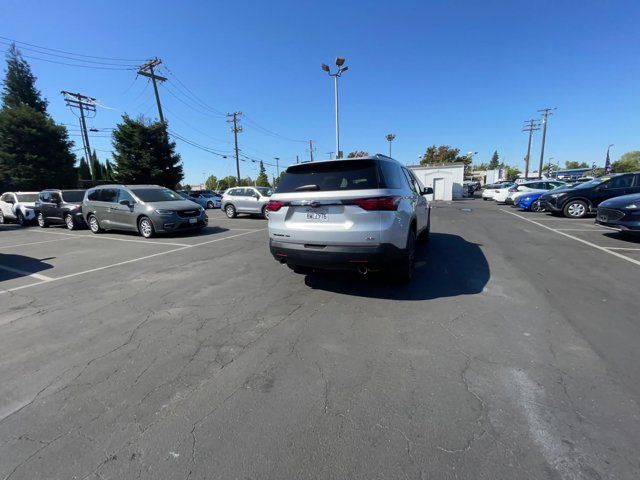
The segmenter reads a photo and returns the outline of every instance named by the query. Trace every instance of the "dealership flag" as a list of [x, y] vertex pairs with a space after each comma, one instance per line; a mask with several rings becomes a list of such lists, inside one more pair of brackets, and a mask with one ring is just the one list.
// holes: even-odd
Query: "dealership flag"
[[605, 174], [607, 175], [611, 173], [611, 165], [609, 153], [609, 147], [607, 150], [605, 166], [604, 171]]

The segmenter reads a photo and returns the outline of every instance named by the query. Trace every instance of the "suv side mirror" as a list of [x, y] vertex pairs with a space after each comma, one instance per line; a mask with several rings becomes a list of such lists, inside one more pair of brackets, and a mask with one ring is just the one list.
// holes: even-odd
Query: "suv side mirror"
[[425, 187], [423, 190], [422, 194], [425, 195], [433, 194], [433, 188], [431, 187]]
[[125, 199], [126, 200], [122, 200], [119, 202], [120, 204], [121, 205], [129, 207], [131, 206], [131, 202], [130, 201]]
[[261, 196], [260, 195], [259, 193], [254, 193], [254, 197], [257, 199], [255, 200], [259, 200]]

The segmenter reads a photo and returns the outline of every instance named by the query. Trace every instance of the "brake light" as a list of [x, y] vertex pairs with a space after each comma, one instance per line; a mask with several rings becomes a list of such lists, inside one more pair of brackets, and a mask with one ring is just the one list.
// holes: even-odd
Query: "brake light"
[[371, 211], [393, 211], [397, 210], [402, 196], [387, 196], [383, 197], [366, 198], [351, 200], [348, 204], [356, 205], [364, 210]]
[[273, 212], [279, 211], [286, 204], [283, 202], [274, 200], [270, 200], [266, 205], [266, 210]]

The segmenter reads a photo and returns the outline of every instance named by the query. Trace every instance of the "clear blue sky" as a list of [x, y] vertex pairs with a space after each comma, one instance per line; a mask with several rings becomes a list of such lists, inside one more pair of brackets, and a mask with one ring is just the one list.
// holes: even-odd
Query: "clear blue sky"
[[[319, 65], [333, 62], [335, 55], [344, 55], [350, 68], [341, 81], [341, 149], [386, 153], [385, 133], [395, 132], [394, 158], [413, 164], [429, 144], [445, 144], [479, 152], [475, 162], [487, 161], [495, 148], [509, 164], [522, 167], [528, 137], [520, 131], [524, 120], [537, 117], [537, 110], [550, 105], [559, 108], [549, 122], [547, 158], [603, 163], [607, 145], [613, 142], [612, 159], [626, 151], [640, 149], [640, 37], [638, 33], [639, 1], [427, 1], [246, 1], [242, 2], [112, 1], [107, 2], [4, 0], [0, 6], [0, 35], [43, 46], [89, 55], [130, 59], [161, 58], [175, 76], [160, 92], [170, 128], [187, 138], [216, 150], [231, 151], [233, 138], [224, 118], [204, 109], [199, 112], [179, 101], [168, 89], [185, 101], [175, 77], [219, 112], [242, 111], [257, 124], [291, 139], [315, 140], [320, 158], [334, 149], [333, 84]], [[77, 121], [58, 94], [63, 88], [96, 97], [105, 106], [89, 124], [101, 128], [113, 128], [122, 113], [156, 115], [151, 88], [131, 70], [102, 70], [71, 67], [28, 58], [56, 121], [75, 125]], [[307, 145], [267, 134], [245, 121], [239, 144], [246, 155], [271, 161], [277, 155], [286, 164], [308, 156]], [[184, 161], [187, 182], [197, 183], [207, 174], [222, 176], [235, 173], [235, 160], [216, 157], [178, 141], [178, 149]], [[92, 143], [103, 160], [109, 155], [110, 140], [105, 133], [92, 133]], [[256, 176], [257, 166], [243, 161], [241, 174]], [[538, 160], [541, 135], [536, 135], [532, 158]], [[22, 51], [26, 55], [68, 62], [64, 59]]]

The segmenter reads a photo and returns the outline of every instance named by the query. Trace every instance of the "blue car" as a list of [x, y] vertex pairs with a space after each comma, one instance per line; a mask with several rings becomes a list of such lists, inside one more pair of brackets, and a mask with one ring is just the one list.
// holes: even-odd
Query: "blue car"
[[544, 206], [540, 200], [539, 200], [542, 195], [547, 192], [533, 192], [522, 195], [518, 198], [518, 208], [527, 211], [540, 212], [544, 210]]

